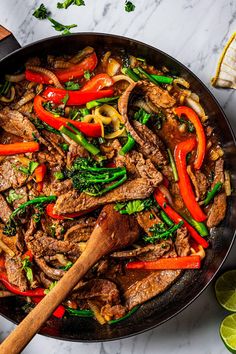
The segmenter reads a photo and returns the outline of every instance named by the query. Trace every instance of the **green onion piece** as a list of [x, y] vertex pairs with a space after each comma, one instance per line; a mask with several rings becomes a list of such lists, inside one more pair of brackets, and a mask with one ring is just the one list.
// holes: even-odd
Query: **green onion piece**
[[135, 72], [137, 71], [139, 73], [145, 76], [148, 80], [156, 85], [158, 85], [158, 82], [150, 75], [152, 74], [148, 74], [145, 70], [140, 67], [136, 67], [138, 68], [134, 68], [136, 69]]
[[174, 224], [174, 223], [162, 209], [160, 212], [160, 215], [162, 219], [168, 226], [172, 227]]
[[221, 182], [217, 182], [211, 191], [208, 192], [206, 197], [204, 201], [203, 200], [203, 205], [208, 205], [215, 196], [218, 192], [219, 193], [222, 187], [223, 183]]
[[100, 150], [94, 145], [88, 142], [87, 140], [81, 132], [77, 129], [70, 123], [68, 123], [68, 126], [73, 129], [73, 130], [76, 134], [73, 133], [68, 129], [64, 126], [63, 126], [59, 129], [61, 133], [66, 135], [78, 144], [82, 146], [93, 155], [96, 155], [100, 153]]
[[108, 324], [114, 324], [119, 323], [119, 322], [124, 320], [128, 318], [137, 311], [140, 306], [141, 305], [138, 305], [136, 306], [124, 316], [118, 319], [108, 321]]
[[178, 175], [174, 159], [172, 154], [170, 150], [171, 149], [167, 149], [168, 154], [170, 162], [170, 163], [172, 170], [174, 178], [174, 181], [177, 182], [178, 180]]
[[129, 132], [128, 134], [128, 139], [126, 143], [121, 149], [119, 153], [119, 154], [123, 156], [128, 152], [133, 149], [133, 148], [135, 144], [135, 141]]
[[203, 222], [199, 222], [192, 218], [192, 217], [183, 215], [181, 214], [182, 217], [191, 225], [192, 225], [201, 236], [204, 237], [208, 236], [209, 233], [207, 228], [205, 224]]
[[171, 77], [164, 76], [160, 75], [151, 74], [150, 76], [158, 83], [166, 84], [170, 84], [172, 83], [174, 79]]
[[92, 311], [87, 309], [81, 310], [74, 309], [70, 308], [66, 308], [67, 312], [72, 315], [74, 316], [83, 317], [94, 317], [94, 315]]
[[123, 74], [129, 76], [132, 80], [136, 82], [140, 80], [140, 78], [138, 74], [134, 72], [131, 68], [122, 68], [121, 71]]
[[120, 97], [118, 96], [114, 97], [107, 97], [91, 101], [86, 103], [86, 108], [89, 109], [93, 108], [102, 104], [105, 103], [111, 102], [116, 100]]
[[60, 171], [58, 171], [54, 173], [54, 178], [55, 176], [56, 180], [60, 180], [64, 179], [64, 174]]

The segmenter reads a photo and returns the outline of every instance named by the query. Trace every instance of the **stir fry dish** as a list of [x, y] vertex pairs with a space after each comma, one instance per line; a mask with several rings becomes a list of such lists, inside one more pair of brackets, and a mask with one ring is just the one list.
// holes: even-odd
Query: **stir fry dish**
[[[22, 302], [26, 312], [31, 310], [54, 286], [80, 256], [98, 224], [99, 216], [104, 208], [109, 208], [109, 216], [113, 222], [114, 232], [122, 233], [120, 222], [122, 214], [127, 230], [138, 233], [138, 239], [133, 245], [125, 249], [120, 249], [104, 257], [93, 266], [53, 314], [57, 317], [70, 316], [92, 317], [102, 324], [114, 324], [129, 317], [142, 304], [165, 291], [188, 269], [196, 273], [203, 265], [207, 249], [211, 244], [209, 237], [210, 229], [218, 225], [225, 217], [227, 196], [231, 195], [230, 172], [224, 169], [224, 152], [196, 93], [192, 92], [189, 83], [168, 68], [133, 56], [120, 49], [113, 51], [103, 49], [99, 51], [87, 47], [73, 55], [38, 57], [29, 58], [22, 71], [6, 75], [0, 83], [0, 273], [0, 297], [17, 296]], [[109, 226], [104, 222], [100, 229], [104, 234]]]

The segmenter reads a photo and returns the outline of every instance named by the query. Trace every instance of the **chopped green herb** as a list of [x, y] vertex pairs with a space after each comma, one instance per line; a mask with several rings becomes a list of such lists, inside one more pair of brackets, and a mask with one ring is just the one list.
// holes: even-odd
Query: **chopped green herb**
[[151, 116], [151, 114], [146, 112], [143, 108], [140, 108], [139, 111], [135, 112], [134, 117], [135, 120], [139, 121], [142, 125], [146, 125]]
[[79, 112], [81, 115], [83, 117], [90, 114], [89, 110], [86, 108], [81, 108], [80, 107]]
[[64, 108], [63, 108], [59, 106], [57, 106], [51, 102], [48, 101], [43, 103], [43, 107], [48, 111], [52, 113], [55, 117], [64, 116]]
[[57, 285], [58, 281], [55, 281], [51, 283], [49, 287], [49, 288], [44, 290], [45, 295], [46, 295]]
[[70, 261], [64, 266], [60, 268], [64, 270], [66, 271], [72, 267], [73, 263]]
[[64, 105], [66, 105], [69, 99], [69, 94], [67, 93], [63, 98], [61, 101]]
[[125, 11], [127, 12], [131, 12], [135, 10], [135, 6], [131, 1], [127, 1], [127, 0], [125, 2]]
[[30, 283], [33, 281], [33, 272], [31, 266], [32, 268], [32, 263], [29, 258], [29, 256], [26, 256], [22, 261], [22, 270], [24, 270], [26, 274], [26, 278], [28, 279]]
[[76, 120], [79, 116], [80, 118], [80, 110], [76, 109], [77, 108], [72, 108], [69, 113], [69, 118], [73, 120]]
[[70, 30], [72, 28], [77, 27], [77, 25], [76, 24], [68, 25], [64, 25], [58, 22], [50, 17], [48, 17], [48, 20], [52, 23], [52, 27], [57, 31], [62, 32], [62, 35], [66, 35], [71, 33]]
[[33, 16], [40, 20], [47, 19], [50, 14], [50, 13], [47, 9], [43, 3], [34, 11]]
[[151, 228], [148, 230], [151, 231], [153, 236], [144, 236], [143, 240], [150, 243], [154, 243], [159, 240], [162, 239], [166, 240], [167, 239], [171, 238], [179, 228], [183, 225], [183, 221], [182, 221], [168, 229], [166, 229], [166, 227], [164, 223], [160, 223], [155, 225]]
[[59, 1], [57, 4], [57, 8], [61, 9], [65, 8], [63, 9], [67, 9], [70, 6], [72, 5], [83, 6], [85, 5], [84, 0], [66, 0], [60, 3]]
[[10, 204], [14, 202], [16, 200], [18, 200], [22, 198], [22, 196], [16, 193], [17, 192], [13, 189], [12, 188], [9, 192], [8, 196], [6, 198], [7, 202]]
[[151, 213], [149, 216], [150, 221], [151, 220], [154, 219], [154, 215]]
[[18, 170], [23, 173], [30, 176], [31, 175], [32, 175], [35, 170], [39, 165], [39, 163], [34, 161], [30, 161], [30, 162], [27, 168], [25, 167], [19, 167]]
[[175, 118], [179, 123], [187, 125], [186, 126], [188, 131], [191, 133], [195, 132], [195, 128], [192, 122], [189, 120], [182, 117], [177, 117], [179, 116], [175, 115]]
[[71, 90], [75, 91], [73, 90], [78, 90], [80, 88], [80, 84], [78, 83], [76, 83], [72, 81], [69, 81], [65, 83], [65, 86], [66, 90]]
[[149, 210], [153, 205], [153, 199], [151, 198], [146, 198], [148, 199], [140, 200], [136, 200], [120, 203], [116, 203], [114, 209], [122, 214], [127, 214], [129, 215], [146, 210]]
[[88, 80], [91, 78], [91, 75], [89, 71], [87, 70], [85, 71], [84, 72], [84, 77], [87, 81]]
[[69, 144], [65, 143], [60, 143], [59, 145], [63, 151], [67, 151], [65, 152], [69, 151]]
[[63, 172], [59, 171], [58, 171], [54, 173], [54, 176], [56, 180], [60, 180], [64, 179], [64, 175]]
[[51, 127], [47, 124], [44, 122], [43, 122], [37, 118], [30, 118], [30, 120], [35, 126], [38, 130], [44, 130], [44, 129], [55, 134], [60, 135], [61, 135], [59, 131]]

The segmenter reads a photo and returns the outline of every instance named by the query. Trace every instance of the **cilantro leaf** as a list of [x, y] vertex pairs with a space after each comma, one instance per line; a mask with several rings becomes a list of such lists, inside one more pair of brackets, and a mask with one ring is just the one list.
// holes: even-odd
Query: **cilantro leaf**
[[29, 256], [25, 257], [22, 261], [22, 270], [24, 270], [26, 274], [26, 278], [31, 282], [33, 281], [33, 272], [31, 266], [32, 268], [32, 263], [29, 258]]
[[72, 28], [77, 27], [77, 25], [76, 24], [68, 25], [64, 25], [58, 22], [50, 17], [48, 17], [48, 20], [52, 23], [52, 27], [57, 31], [62, 32], [62, 35], [66, 35], [71, 33], [70, 30]]
[[122, 214], [127, 214], [129, 215], [146, 210], [149, 210], [153, 205], [154, 204], [152, 199], [150, 198], [142, 200], [136, 200], [120, 203], [116, 203], [114, 209]]
[[131, 12], [135, 10], [135, 6], [131, 1], [127, 1], [127, 0], [125, 2], [125, 11], [127, 12]]
[[39, 163], [34, 161], [30, 161], [29, 165], [27, 166], [29, 167], [23, 167], [23, 166], [18, 168], [19, 171], [25, 174], [30, 176], [31, 175], [32, 175], [35, 170], [39, 165]]
[[15, 190], [13, 189], [12, 188], [9, 192], [8, 196], [6, 198], [7, 202], [10, 204], [16, 200], [21, 199], [22, 197], [21, 195], [17, 194]]
[[72, 267], [73, 265], [74, 264], [70, 261], [64, 266], [60, 268], [66, 271]]
[[47, 9], [43, 3], [36, 9], [35, 10], [33, 14], [34, 17], [41, 20], [46, 19], [47, 19], [50, 13]]
[[66, 0], [60, 3], [59, 1], [57, 4], [57, 8], [62, 9], [62, 8], [66, 9], [70, 6], [72, 5], [83, 6], [85, 5], [84, 0]]
[[65, 83], [65, 86], [66, 90], [77, 90], [81, 87], [80, 86], [79, 84], [72, 81], [69, 81]]
[[87, 81], [88, 80], [91, 78], [91, 75], [89, 71], [87, 70], [85, 71], [84, 72], [84, 77]]

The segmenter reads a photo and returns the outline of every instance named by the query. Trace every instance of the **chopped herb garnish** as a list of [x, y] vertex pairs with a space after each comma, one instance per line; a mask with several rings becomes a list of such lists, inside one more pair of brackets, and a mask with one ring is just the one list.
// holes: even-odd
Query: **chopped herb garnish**
[[31, 175], [32, 175], [35, 170], [39, 165], [39, 163], [34, 161], [30, 161], [28, 167], [23, 167], [23, 166], [18, 168], [19, 171], [25, 174], [30, 176]]
[[72, 81], [69, 81], [65, 83], [65, 89], [68, 90], [78, 90], [80, 88], [80, 84], [78, 83], [76, 83]]
[[51, 283], [49, 287], [49, 288], [44, 290], [45, 295], [46, 295], [57, 285], [58, 281], [55, 281]]
[[131, 1], [127, 1], [127, 0], [125, 2], [125, 11], [127, 12], [131, 12], [135, 10], [135, 6]]
[[83, 6], [85, 5], [84, 0], [66, 0], [62, 2], [58, 2], [57, 4], [57, 8], [61, 9], [65, 8], [63, 9], [67, 9], [70, 6], [72, 5]]
[[22, 270], [24, 270], [26, 274], [26, 278], [28, 279], [30, 283], [33, 281], [33, 272], [31, 266], [32, 268], [32, 263], [29, 258], [29, 256], [26, 256], [22, 261]]
[[56, 180], [60, 180], [64, 179], [64, 175], [63, 172], [59, 171], [58, 171], [54, 173], [54, 176]]
[[61, 101], [64, 105], [66, 105], [69, 99], [69, 94], [67, 93], [63, 98]]
[[59, 106], [57, 106], [51, 102], [47, 101], [48, 102], [44, 102], [43, 105], [44, 108], [55, 116], [55, 117], [64, 116], [64, 108], [63, 108]]
[[48, 19], [52, 24], [52, 26], [56, 31], [63, 32], [60, 34], [65, 35], [72, 33], [70, 32], [70, 28], [71, 29], [75, 27], [77, 27], [77, 25], [76, 24], [68, 25], [64, 25], [58, 22], [50, 17], [48, 17]]
[[64, 270], [66, 271], [72, 267], [73, 263], [70, 261], [64, 266], [60, 268]]
[[76, 109], [77, 108], [72, 108], [69, 113], [69, 118], [73, 120], [77, 120], [75, 119], [80, 118], [80, 110]]
[[151, 232], [152, 232], [152, 236], [144, 236], [143, 240], [150, 243], [154, 243], [159, 240], [162, 239], [166, 240], [174, 236], [175, 232], [183, 225], [183, 221], [182, 221], [166, 230], [166, 227], [164, 223], [158, 223], [148, 230]]
[[44, 130], [44, 129], [55, 134], [60, 135], [61, 135], [59, 131], [53, 128], [44, 122], [43, 122], [37, 118], [32, 118], [30, 119], [31, 121], [38, 130]]
[[69, 144], [65, 143], [60, 143], [59, 145], [62, 150], [65, 151], [69, 151]]
[[50, 13], [47, 9], [43, 3], [34, 11], [33, 16], [40, 20], [47, 19], [50, 14]]
[[154, 202], [152, 198], [147, 198], [149, 199], [140, 200], [136, 200], [120, 203], [116, 203], [114, 209], [122, 214], [127, 214], [129, 215], [146, 210], [148, 210], [153, 206]]
[[18, 200], [22, 198], [22, 196], [16, 193], [17, 192], [13, 189], [12, 188], [9, 192], [8, 196], [6, 198], [7, 202], [10, 204], [14, 202], [16, 200]]
[[89, 71], [87, 70], [85, 71], [84, 72], [84, 77], [87, 81], [88, 80], [91, 78], [91, 75]]

